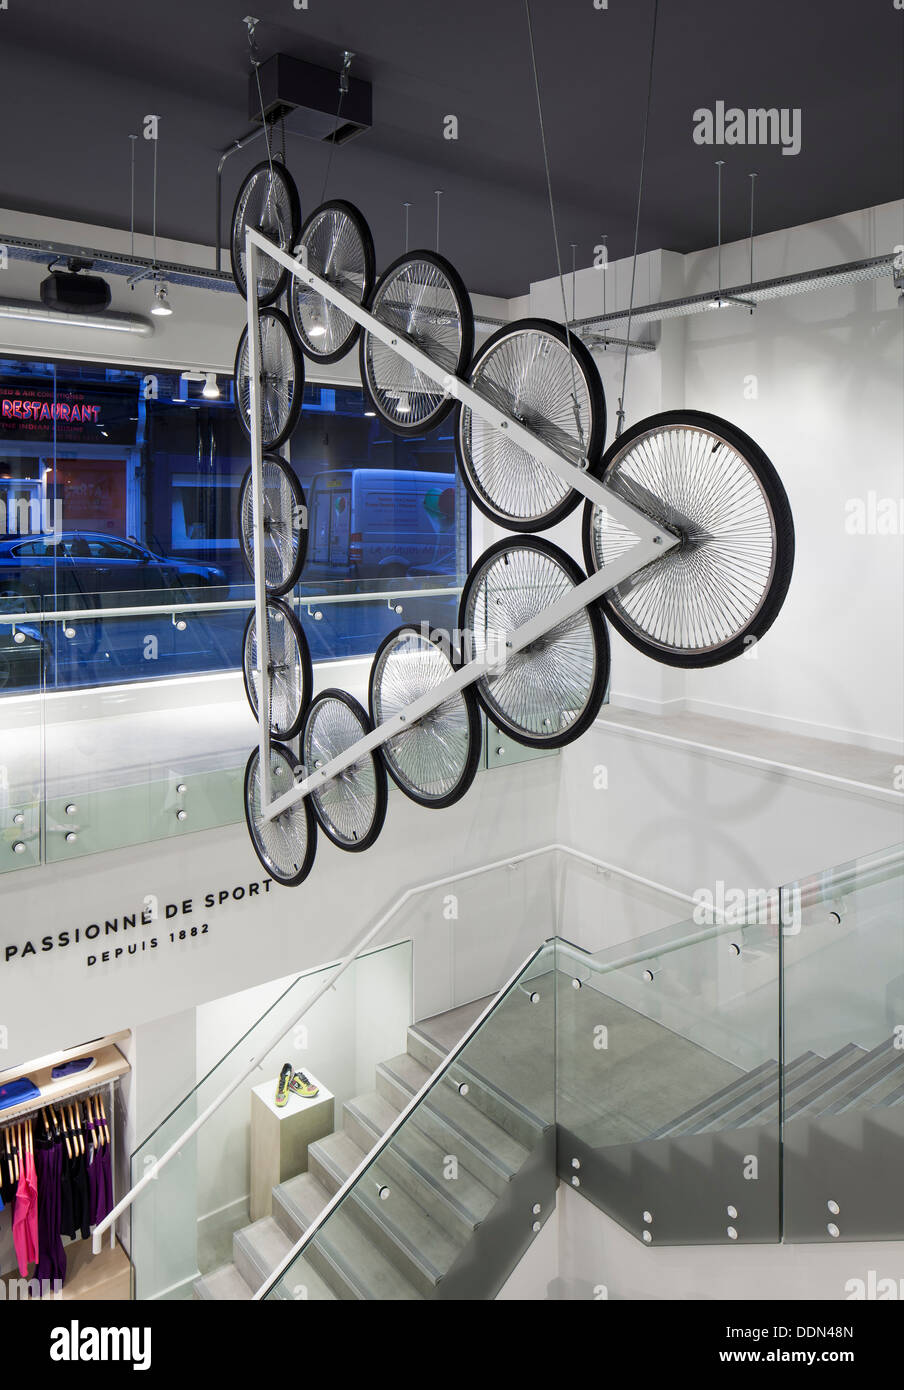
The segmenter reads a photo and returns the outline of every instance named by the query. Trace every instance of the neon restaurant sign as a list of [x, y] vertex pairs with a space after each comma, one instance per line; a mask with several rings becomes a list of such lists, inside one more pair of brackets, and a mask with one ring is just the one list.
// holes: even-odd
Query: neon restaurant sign
[[0, 418], [8, 422], [19, 421], [50, 422], [55, 420], [72, 424], [81, 423], [100, 424], [101, 405], [96, 404], [60, 401], [30, 400], [17, 396], [13, 398], [5, 397], [0, 398]]

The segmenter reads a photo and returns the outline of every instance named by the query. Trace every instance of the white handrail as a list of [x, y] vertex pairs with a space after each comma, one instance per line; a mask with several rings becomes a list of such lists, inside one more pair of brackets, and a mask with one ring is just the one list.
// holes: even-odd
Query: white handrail
[[[18, 625], [62, 621], [76, 622], [101, 618], [165, 615], [181, 612], [195, 613], [252, 609], [255, 604], [254, 598], [236, 600], [175, 602], [163, 604], [26, 611], [14, 614], [0, 612], [0, 625]], [[326, 606], [332, 604], [383, 601], [390, 603], [402, 599], [461, 594], [461, 585], [416, 589], [392, 589], [351, 593], [296, 595], [283, 599], [297, 607]]]
[[683, 893], [557, 842], [549, 844], [408, 888], [361, 938], [323, 983], [305, 1002], [297, 1014], [266, 1042], [250, 1063], [205, 1109], [129, 1191], [94, 1230], [93, 1249], [96, 1254], [101, 1248], [103, 1234], [133, 1203], [137, 1197], [207, 1121], [254, 1072], [285, 1036], [326, 992], [410, 899], [418, 894], [552, 853], [564, 853], [603, 869], [686, 902], [691, 900]]

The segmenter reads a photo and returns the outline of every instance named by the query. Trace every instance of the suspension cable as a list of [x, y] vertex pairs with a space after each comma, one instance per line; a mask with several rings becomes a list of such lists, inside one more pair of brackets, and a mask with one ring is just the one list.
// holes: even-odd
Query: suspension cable
[[529, 45], [542, 148], [557, 271], [562, 303], [562, 314], [566, 337], [566, 344], [570, 362], [572, 382], [572, 404], [581, 452], [585, 455], [584, 427], [578, 403], [575, 364], [560, 253], [547, 143], [546, 137], [530, 7], [530, 0], [524, 0]]
[[621, 393], [619, 398], [617, 416], [616, 439], [620, 436], [624, 427], [626, 382], [635, 291], [641, 207], [644, 183], [645, 162], [652, 96], [654, 64], [659, 0], [654, 0], [650, 52], [646, 109], [644, 123], [635, 222], [631, 282], [623, 367]]

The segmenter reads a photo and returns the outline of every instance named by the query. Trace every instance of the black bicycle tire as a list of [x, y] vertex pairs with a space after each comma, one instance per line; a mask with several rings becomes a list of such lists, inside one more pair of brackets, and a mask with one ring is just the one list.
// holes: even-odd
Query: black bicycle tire
[[[376, 267], [374, 242], [370, 228], [362, 213], [354, 204], [342, 199], [333, 199], [325, 202], [313, 211], [305, 221], [298, 236], [299, 245], [303, 243], [306, 231], [316, 218], [329, 209], [338, 209], [344, 212], [357, 227], [361, 238], [365, 256], [365, 276], [361, 305], [366, 305], [374, 288]], [[295, 288], [297, 283], [294, 278], [288, 298], [290, 323], [296, 340], [302, 352], [313, 361], [321, 365], [326, 365], [336, 362], [348, 354], [355, 345], [361, 332], [360, 325], [356, 324], [344, 343], [340, 348], [328, 353], [318, 353], [306, 344], [296, 322], [296, 309]]]
[[[454, 376], [463, 377], [468, 369], [474, 344], [474, 314], [469, 294], [460, 274], [446, 258], [435, 252], [424, 250], [414, 250], [399, 257], [387, 267], [377, 281], [369, 298], [367, 306], [371, 313], [384, 284], [401, 266], [410, 261], [422, 261], [433, 265], [447, 278], [458, 304], [461, 323], [461, 342]], [[359, 336], [359, 368], [363, 390], [377, 415], [390, 431], [404, 437], [427, 432], [437, 427], [450, 413], [455, 403], [453, 396], [444, 399], [427, 419], [406, 426], [385, 415], [379, 400], [370, 388], [366, 357], [368, 335], [366, 331]]]
[[[232, 276], [237, 289], [243, 299], [247, 297], [247, 281], [243, 269], [236, 259], [235, 246], [235, 223], [239, 205], [246, 186], [260, 173], [271, 169], [271, 162], [265, 159], [248, 171], [239, 188], [233, 206], [232, 218], [230, 222], [230, 257]], [[300, 197], [294, 180], [284, 164], [278, 160], [273, 163], [274, 172], [278, 168], [285, 181], [289, 197], [292, 226], [292, 233], [287, 251], [291, 252], [297, 239], [301, 218]], [[275, 288], [263, 295], [258, 294], [258, 308], [263, 309], [277, 302], [284, 290], [289, 272], [282, 267]]]
[[[331, 842], [344, 851], [355, 853], [364, 851], [372, 846], [381, 832], [385, 821], [388, 803], [388, 792], [386, 768], [380, 750], [365, 755], [372, 759], [375, 779], [375, 809], [373, 821], [367, 834], [359, 841], [351, 843], [341, 839], [334, 834], [320, 808], [314, 791], [310, 794], [314, 813], [323, 832]], [[362, 736], [372, 730], [369, 714], [359, 702], [347, 692], [337, 688], [329, 688], [318, 693], [310, 702], [305, 721], [305, 730], [318, 705], [329, 698], [343, 702], [362, 724]], [[306, 742], [302, 737], [302, 749]], [[309, 774], [313, 769], [307, 768]]]
[[[293, 589], [304, 567], [308, 543], [308, 525], [299, 528], [299, 549], [288, 578], [277, 586], [267, 585], [267, 594], [271, 597], [279, 597]], [[246, 544], [246, 535], [242, 523], [243, 502], [250, 483], [252, 470], [248, 467], [240, 485], [237, 509], [237, 527], [242, 558], [250, 575], [254, 578], [253, 554]], [[306, 498], [303, 487], [293, 468], [278, 454], [266, 452], [262, 464], [278, 465], [286, 473], [295, 504], [303, 508], [307, 516]]]
[[[297, 736], [304, 722], [313, 691], [313, 665], [308, 644], [300, 622], [291, 607], [282, 600], [268, 595], [267, 604], [278, 609], [294, 633], [301, 660], [301, 687], [299, 692], [298, 711], [291, 725], [285, 730], [275, 730], [271, 722], [271, 738], [286, 743]], [[249, 678], [245, 657], [249, 635], [256, 618], [256, 610], [252, 609], [244, 627], [242, 641], [242, 676], [246, 697], [255, 720], [259, 723], [259, 710], [254, 690]]]
[[[469, 753], [461, 778], [445, 797], [427, 798], [417, 794], [397, 773], [389, 756], [384, 753], [383, 760], [388, 774], [404, 794], [415, 803], [428, 809], [445, 809], [462, 799], [472, 785], [479, 766], [482, 749], [482, 727], [479, 702], [472, 685], [459, 692], [465, 702], [469, 732]], [[379, 661], [384, 649], [405, 632], [413, 632], [421, 636], [419, 629], [409, 624], [403, 624], [388, 634], [379, 645], [375, 653], [368, 682], [368, 705], [371, 723], [376, 726], [374, 704], [374, 680]], [[446, 637], [438, 637], [435, 641], [449, 661], [453, 671], [462, 663]]]
[[[588, 471], [593, 477], [598, 475], [605, 444], [607, 425], [607, 411], [604, 386], [592, 354], [574, 332], [568, 333], [560, 323], [542, 318], [525, 318], [502, 326], [483, 343], [474, 355], [468, 374], [469, 383], [473, 384], [473, 378], [483, 359], [501, 341], [519, 331], [539, 331], [548, 333], [563, 345], [570, 348], [582, 370], [590, 399], [592, 428], [587, 450]], [[496, 524], [521, 534], [532, 534], [551, 528], [573, 512], [583, 499], [583, 494], [573, 486], [558, 505], [540, 518], [516, 518], [496, 509], [488, 502], [471, 470], [462, 441], [462, 428], [466, 407], [460, 400], [456, 405], [456, 413], [453, 431], [456, 453], [465, 486], [474, 505]]]
[[[302, 409], [305, 381], [304, 356], [299, 348], [287, 317], [282, 311], [271, 307], [263, 310], [258, 319], [269, 317], [281, 324], [291, 346], [293, 358], [296, 387], [287, 417], [282, 428], [273, 438], [262, 441], [265, 453], [275, 451], [291, 436], [297, 424]], [[238, 389], [239, 365], [248, 335], [247, 325], [242, 331], [236, 352], [233, 375], [236, 414], [250, 441], [252, 433], [250, 420], [246, 419], [240, 402]]]
[[[737, 657], [762, 638], [776, 620], [785, 601], [793, 572], [795, 553], [795, 531], [790, 505], [778, 472], [761, 447], [741, 429], [721, 417], [695, 410], [674, 410], [658, 413], [639, 421], [614, 440], [601, 461], [600, 478], [605, 482], [607, 472], [626, 447], [643, 434], [668, 425], [687, 424], [718, 435], [742, 456], [760, 483], [772, 513], [775, 527], [776, 557], [773, 575], [768, 590], [757, 611], [742, 631], [717, 648], [704, 652], [687, 652], [665, 648], [646, 640], [625, 622], [605, 593], [598, 602], [615, 630], [636, 649], [662, 664], [685, 669], [700, 669], [722, 664]], [[585, 506], [582, 525], [583, 552], [589, 573], [597, 572], [592, 540], [593, 503], [588, 499]]]
[[[243, 802], [245, 819], [254, 852], [269, 876], [280, 886], [289, 887], [298, 886], [310, 873], [316, 856], [317, 840], [317, 820], [307, 797], [301, 803], [306, 824], [306, 847], [303, 862], [294, 875], [280, 877], [275, 873], [273, 865], [268, 862], [260, 848], [251, 819], [249, 807], [249, 786], [255, 759], [259, 759], [259, 748], [253, 748], [246, 764], [243, 787]], [[276, 748], [280, 754], [284, 754], [292, 767], [297, 768], [299, 763], [290, 750], [275, 742], [270, 749]]]
[[[607, 626], [599, 605], [592, 602], [585, 606], [596, 652], [596, 672], [584, 709], [569, 728], [544, 739], [528, 733], [504, 719], [484, 694], [480, 679], [475, 684], [475, 693], [489, 720], [504, 733], [523, 746], [534, 748], [556, 748], [565, 746], [580, 737], [595, 721], [607, 689], [611, 662]], [[487, 549], [472, 566], [461, 594], [458, 623], [460, 632], [464, 634], [468, 631], [467, 614], [469, 597], [482, 567], [496, 556], [511, 548], [533, 548], [556, 561], [576, 586], [585, 581], [587, 576], [566, 552], [542, 536], [505, 537]]]

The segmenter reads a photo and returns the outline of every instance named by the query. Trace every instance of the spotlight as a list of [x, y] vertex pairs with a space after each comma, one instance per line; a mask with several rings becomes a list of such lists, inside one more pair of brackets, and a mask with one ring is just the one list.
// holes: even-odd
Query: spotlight
[[173, 310], [169, 304], [166, 285], [162, 283], [158, 283], [155, 287], [154, 296], [154, 303], [151, 309], [151, 313], [156, 316], [172, 316]]
[[398, 413], [403, 414], [410, 413], [411, 408], [408, 393], [402, 393], [399, 398], [398, 407]]
[[220, 397], [220, 390], [217, 382], [217, 378], [215, 372], [209, 372], [205, 374], [205, 382], [202, 393], [203, 396], [208, 399], [215, 399]]
[[326, 335], [326, 328], [319, 320], [315, 320], [309, 331], [309, 336], [312, 338], [319, 338]]

